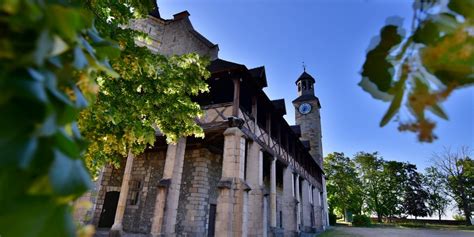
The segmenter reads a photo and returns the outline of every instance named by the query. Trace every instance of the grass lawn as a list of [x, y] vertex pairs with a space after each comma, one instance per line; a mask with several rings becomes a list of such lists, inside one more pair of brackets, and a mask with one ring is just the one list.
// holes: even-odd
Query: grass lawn
[[339, 230], [335, 229], [330, 229], [326, 231], [319, 235], [316, 236], [319, 237], [361, 237], [360, 235], [356, 235], [351, 233], [345, 233]]
[[430, 224], [409, 223], [396, 223], [398, 224], [390, 223], [376, 223], [378, 224], [373, 224], [372, 227], [378, 227], [382, 228], [386, 227], [393, 228], [417, 228], [426, 229], [445, 230], [474, 230], [474, 226], [456, 225], [450, 225]]

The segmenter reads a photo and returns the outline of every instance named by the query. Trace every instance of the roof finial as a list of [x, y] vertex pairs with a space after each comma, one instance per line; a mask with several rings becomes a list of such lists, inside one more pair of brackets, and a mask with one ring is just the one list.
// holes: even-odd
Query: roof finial
[[306, 72], [306, 66], [303, 60], [302, 64], [304, 72]]

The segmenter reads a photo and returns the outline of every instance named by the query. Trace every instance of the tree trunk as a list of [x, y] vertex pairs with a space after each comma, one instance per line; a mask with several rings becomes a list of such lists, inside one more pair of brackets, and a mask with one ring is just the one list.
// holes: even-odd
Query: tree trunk
[[442, 217], [441, 212], [441, 211], [438, 211], [439, 221], [441, 221], [441, 215]]
[[466, 221], [466, 226], [468, 226], [472, 225], [471, 220], [471, 212], [468, 205], [468, 200], [463, 200], [463, 209]]
[[464, 186], [464, 182], [462, 182], [460, 178], [458, 182], [459, 186], [459, 188], [458, 188], [460, 195], [461, 199], [464, 213], [466, 221], [466, 225], [468, 226], [472, 225], [471, 220], [471, 211], [469, 207], [470, 203], [470, 201], [468, 197], [466, 197], [466, 192]]
[[380, 223], [382, 223], [382, 217], [381, 213], [377, 212], [377, 221]]

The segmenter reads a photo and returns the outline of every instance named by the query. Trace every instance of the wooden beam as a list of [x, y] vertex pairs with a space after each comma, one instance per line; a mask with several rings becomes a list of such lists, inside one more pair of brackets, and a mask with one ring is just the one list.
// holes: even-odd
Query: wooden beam
[[232, 113], [234, 117], [238, 117], [238, 114], [240, 106], [240, 79], [236, 78], [234, 80], [233, 78], [234, 89], [233, 106], [233, 113]]

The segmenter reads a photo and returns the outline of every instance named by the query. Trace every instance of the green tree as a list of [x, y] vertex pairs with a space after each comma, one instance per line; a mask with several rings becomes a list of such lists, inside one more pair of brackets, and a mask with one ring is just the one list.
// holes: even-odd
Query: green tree
[[445, 149], [443, 152], [434, 154], [433, 159], [434, 165], [445, 178], [449, 190], [460, 211], [462, 211], [465, 217], [466, 225], [472, 225], [471, 219], [474, 208], [474, 161], [471, 157], [472, 152], [469, 147], [462, 147], [454, 152], [449, 149]]
[[418, 173], [416, 165], [410, 164], [406, 165], [407, 178], [405, 187], [404, 200], [405, 213], [414, 216], [416, 220], [418, 216], [419, 217], [424, 217], [429, 214], [429, 210], [427, 206], [428, 196], [429, 198], [428, 192], [424, 189], [423, 184], [423, 179], [422, 174]]
[[96, 26], [98, 31], [116, 40], [121, 48], [121, 57], [111, 60], [111, 66], [121, 76], [117, 78], [108, 78], [104, 76], [99, 79], [99, 92], [94, 103], [82, 113], [79, 122], [80, 128], [84, 135], [90, 142], [85, 158], [89, 168], [95, 175], [105, 163], [119, 164], [123, 157], [140, 154], [149, 146], [153, 146], [157, 130], [167, 136], [167, 142], [176, 142], [179, 137], [194, 135], [203, 137], [203, 130], [196, 124], [195, 119], [203, 114], [199, 105], [191, 100], [191, 96], [196, 95], [200, 92], [208, 91], [207, 83], [203, 80], [211, 75], [206, 69], [207, 61], [196, 54], [174, 56], [169, 58], [153, 53], [146, 48], [137, 46], [135, 42], [140, 39], [146, 42], [147, 35], [143, 33], [124, 26], [129, 26], [131, 21], [146, 17], [154, 5], [153, 1], [97, 1], [91, 0], [86, 3], [87, 8], [96, 15]]
[[382, 208], [383, 215], [390, 219], [394, 217], [402, 214], [404, 210], [403, 195], [405, 190], [406, 174], [405, 164], [401, 162], [393, 161], [384, 161], [382, 165], [383, 169], [380, 174], [383, 181], [380, 186], [381, 197], [380, 200]]
[[450, 203], [449, 194], [446, 185], [446, 177], [443, 176], [436, 167], [432, 166], [425, 169], [424, 181], [428, 195], [428, 207], [431, 215], [438, 214], [439, 221], [445, 213], [446, 209]]
[[362, 188], [355, 169], [355, 165], [351, 159], [338, 152], [334, 152], [325, 157], [324, 162], [324, 167], [327, 180], [326, 186], [328, 195], [328, 202], [330, 207], [337, 212], [343, 214], [345, 219], [347, 219], [347, 212], [349, 211], [357, 214], [361, 214], [362, 202]]
[[398, 115], [396, 120], [399, 121], [399, 130], [417, 132], [419, 141], [432, 142], [436, 137], [433, 132], [436, 124], [426, 113], [428, 111], [435, 115], [444, 119], [449, 118], [442, 108], [441, 103], [454, 91], [474, 84], [474, 36], [471, 31], [474, 24], [474, 0], [451, 0], [447, 1], [435, 0], [414, 0], [414, 16], [412, 22], [412, 28], [409, 34], [405, 35], [401, 25], [402, 19], [387, 19], [387, 25], [381, 29], [380, 36], [374, 40], [375, 45], [371, 45], [361, 72], [362, 79], [359, 85], [376, 99], [386, 101], [391, 103], [386, 113], [380, 122], [380, 126], [384, 126], [397, 115], [403, 102], [407, 103], [405, 107], [411, 114], [407, 119]]
[[83, 92], [93, 91], [94, 79], [99, 74], [110, 77], [117, 76], [108, 65], [108, 58], [119, 51], [117, 45], [108, 40], [100, 38], [93, 26], [93, 15], [79, 6], [81, 1], [52, 1], [2, 0], [0, 6], [0, 169], [0, 235], [5, 237], [14, 236], [75, 236], [74, 225], [72, 221], [70, 203], [88, 189], [91, 184], [90, 178], [81, 158], [86, 142], [80, 135], [76, 122], [79, 111], [87, 105]]
[[382, 186], [384, 181], [381, 172], [383, 168], [383, 159], [379, 157], [378, 152], [370, 153], [358, 152], [354, 157], [354, 161], [356, 165], [358, 173], [362, 184], [364, 196], [364, 202], [366, 206], [366, 211], [377, 214], [378, 222], [382, 222], [382, 218], [384, 213], [381, 197], [382, 193]]

